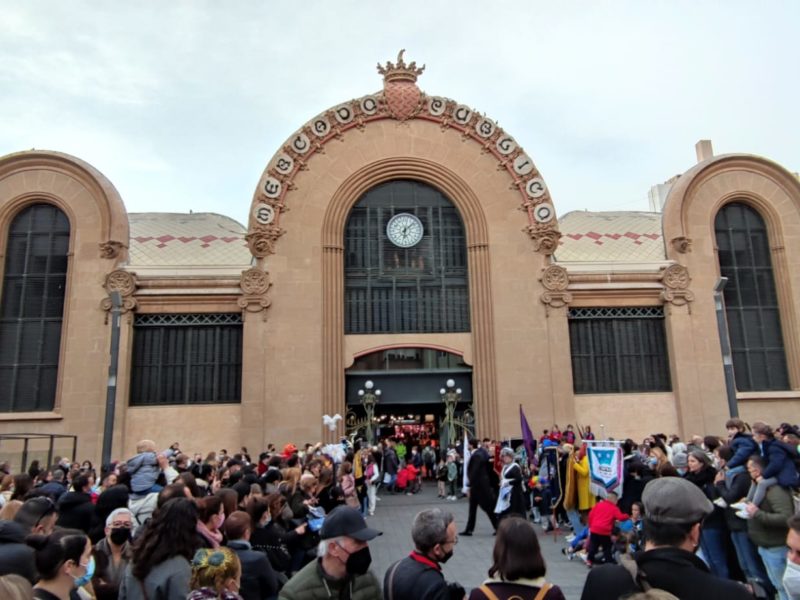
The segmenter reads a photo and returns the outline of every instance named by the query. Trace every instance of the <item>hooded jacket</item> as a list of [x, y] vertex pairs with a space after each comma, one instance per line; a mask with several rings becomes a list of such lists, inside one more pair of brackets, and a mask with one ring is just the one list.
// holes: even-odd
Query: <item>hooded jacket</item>
[[88, 533], [91, 527], [95, 509], [94, 505], [91, 500], [91, 495], [83, 492], [66, 492], [60, 499], [57, 506], [58, 510], [58, 515], [57, 526], [64, 528], [77, 529], [82, 531], [88, 535]]
[[13, 521], [0, 520], [0, 575], [16, 574], [26, 578], [33, 585], [36, 581], [36, 574], [34, 564], [34, 549], [25, 543], [26, 532], [22, 525]]

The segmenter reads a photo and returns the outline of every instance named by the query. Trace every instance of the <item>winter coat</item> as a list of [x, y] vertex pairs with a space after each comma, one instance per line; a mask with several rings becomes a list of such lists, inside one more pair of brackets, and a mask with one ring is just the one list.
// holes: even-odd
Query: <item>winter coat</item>
[[[387, 569], [384, 579], [384, 598], [424, 600], [451, 600], [451, 588], [456, 586], [445, 581], [439, 564], [416, 552], [412, 552], [410, 556], [402, 559]], [[459, 599], [464, 595], [462, 587]]]
[[[192, 572], [189, 561], [182, 556], [174, 556], [153, 567], [143, 582], [134, 577], [131, 564], [127, 568], [120, 586], [119, 600], [185, 600], [190, 590], [190, 583]], [[146, 589], [146, 595], [142, 592]]]
[[778, 440], [772, 439], [761, 442], [761, 454], [767, 459], [768, 463], [762, 474], [763, 479], [776, 478], [780, 486], [787, 487], [798, 487], [798, 472], [791, 451], [791, 447]]
[[265, 600], [277, 595], [279, 585], [277, 577], [264, 553], [252, 550], [250, 543], [243, 541], [231, 541], [226, 545], [237, 554], [241, 564], [241, 584], [239, 593], [244, 600]]
[[26, 531], [19, 523], [12, 521], [0, 520], [0, 575], [16, 574], [25, 578], [32, 584], [36, 583], [36, 571], [34, 565], [34, 549], [25, 543]]
[[794, 510], [792, 497], [789, 491], [778, 485], [774, 485], [767, 489], [765, 498], [759, 506], [759, 510], [747, 521], [748, 534], [752, 542], [759, 547], [771, 548], [784, 546], [788, 530], [787, 520], [792, 516]]
[[736, 510], [732, 509], [731, 505], [738, 502], [747, 496], [750, 487], [751, 481], [749, 474], [745, 471], [744, 467], [736, 467], [738, 468], [729, 470], [725, 481], [714, 484], [719, 498], [720, 497], [729, 505], [724, 511], [725, 521], [730, 532], [747, 531], [747, 521], [736, 516]]
[[368, 572], [363, 575], [341, 579], [333, 579], [326, 575], [321, 566], [321, 559], [317, 559], [306, 565], [291, 578], [280, 591], [278, 598], [282, 600], [329, 600], [329, 598], [339, 598], [346, 585], [353, 591], [350, 596], [351, 600], [382, 600], [381, 587], [373, 572]]
[[467, 468], [468, 474], [468, 482], [470, 493], [480, 505], [485, 504], [494, 506], [496, 498], [495, 492], [492, 482], [493, 478], [491, 473], [492, 467], [489, 459], [488, 452], [481, 447], [470, 455]]
[[738, 432], [731, 440], [729, 444], [735, 455], [728, 461], [726, 466], [731, 469], [741, 466], [745, 466], [749, 457], [760, 452], [757, 444], [753, 439], [751, 435], [742, 432]]
[[608, 536], [612, 533], [614, 523], [617, 521], [624, 521], [630, 519], [629, 515], [622, 513], [615, 504], [607, 500], [600, 500], [591, 511], [588, 516], [588, 525], [590, 533]]
[[383, 468], [384, 473], [391, 475], [396, 475], [398, 471], [399, 463], [399, 458], [397, 453], [392, 447], [387, 447], [384, 453]]
[[[713, 467], [705, 466], [701, 470], [695, 473], [688, 470], [684, 478], [688, 481], [696, 485], [706, 496], [712, 502], [718, 497], [718, 493], [713, 483], [716, 476], [716, 471]], [[724, 529], [725, 525], [724, 509], [714, 504], [714, 510], [703, 522], [704, 529]]]
[[[662, 547], [636, 554], [636, 562], [639, 569], [645, 573], [649, 584], [654, 588], [668, 591], [682, 600], [753, 600], [752, 595], [738, 582], [719, 578], [711, 574], [703, 561], [688, 551], [673, 547]], [[616, 599], [641, 591], [635, 583], [629, 571], [622, 565], [605, 565], [592, 568], [584, 585], [581, 600]]]
[[107, 540], [103, 538], [95, 545], [93, 553], [95, 559], [96, 569], [92, 582], [92, 586], [98, 600], [116, 600], [121, 582], [130, 559], [130, 544], [126, 543], [122, 549], [122, 558], [119, 564], [115, 565], [113, 561], [112, 551]]
[[516, 463], [512, 463], [503, 469], [502, 480], [506, 480], [511, 487], [510, 504], [507, 510], [500, 513], [502, 516], [513, 515], [519, 515], [524, 517], [526, 513], [523, 488], [523, 480], [520, 466]]
[[67, 492], [60, 499], [57, 505], [58, 515], [56, 525], [62, 528], [75, 529], [81, 530], [88, 535], [91, 526], [95, 511], [95, 507], [91, 500], [91, 494], [80, 492]]
[[155, 484], [159, 474], [160, 470], [157, 457], [154, 452], [143, 452], [128, 460], [126, 464], [128, 472], [131, 476], [130, 484], [131, 490], [134, 494], [146, 494]]
[[576, 476], [575, 484], [578, 496], [578, 510], [582, 511], [592, 509], [597, 502], [596, 497], [591, 493], [590, 486], [590, 476], [588, 456], [587, 454], [579, 461], [571, 461], [572, 468]]

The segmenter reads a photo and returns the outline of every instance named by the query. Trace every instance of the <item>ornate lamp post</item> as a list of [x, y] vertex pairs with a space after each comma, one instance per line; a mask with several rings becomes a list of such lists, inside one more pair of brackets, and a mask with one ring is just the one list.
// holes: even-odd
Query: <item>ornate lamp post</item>
[[373, 444], [373, 432], [374, 410], [379, 400], [381, 393], [381, 389], [374, 389], [374, 384], [371, 380], [367, 380], [364, 385], [365, 390], [363, 389], [358, 390], [361, 405], [364, 407], [366, 415], [366, 436], [369, 444]]
[[442, 400], [445, 404], [445, 415], [442, 424], [447, 427], [449, 444], [455, 444], [456, 438], [456, 427], [460, 424], [455, 417], [455, 410], [462, 397], [462, 392], [461, 388], [455, 388], [455, 381], [449, 378], [446, 382], [446, 388], [441, 388], [440, 393]]

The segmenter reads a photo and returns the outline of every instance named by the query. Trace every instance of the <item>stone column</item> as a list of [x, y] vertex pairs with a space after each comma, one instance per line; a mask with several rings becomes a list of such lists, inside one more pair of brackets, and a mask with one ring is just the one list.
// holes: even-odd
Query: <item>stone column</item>
[[[344, 416], [345, 409], [344, 344], [344, 282], [343, 247], [339, 245], [324, 245], [323, 250], [323, 319], [322, 344], [323, 349], [322, 386], [322, 414], [332, 416], [338, 413]], [[338, 437], [344, 434], [344, 420], [339, 421], [336, 431], [331, 432], [328, 428], [323, 427], [320, 419], [322, 439], [327, 442], [332, 442]]]

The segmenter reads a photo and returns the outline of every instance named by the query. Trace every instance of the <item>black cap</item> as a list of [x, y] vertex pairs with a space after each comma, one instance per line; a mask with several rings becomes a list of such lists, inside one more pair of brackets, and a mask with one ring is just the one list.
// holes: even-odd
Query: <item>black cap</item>
[[382, 534], [382, 532], [368, 527], [364, 518], [360, 512], [352, 507], [344, 506], [339, 506], [325, 516], [324, 522], [320, 531], [320, 539], [324, 540], [344, 536], [349, 537], [361, 541], [369, 541]]

